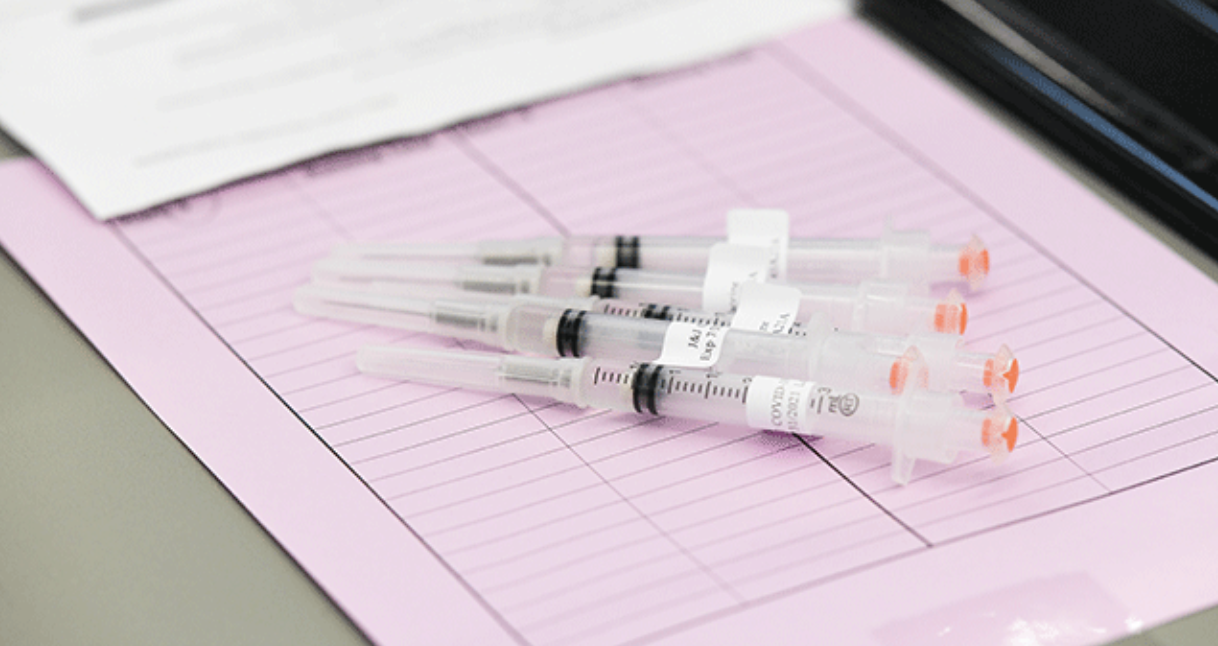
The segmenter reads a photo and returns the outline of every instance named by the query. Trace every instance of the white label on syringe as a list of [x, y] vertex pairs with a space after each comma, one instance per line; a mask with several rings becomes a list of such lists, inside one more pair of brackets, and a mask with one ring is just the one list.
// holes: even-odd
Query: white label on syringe
[[800, 290], [792, 287], [762, 283], [746, 283], [739, 286], [737, 308], [730, 325], [734, 329], [757, 331], [772, 334], [787, 334], [796, 320], [802, 297]]
[[816, 383], [762, 376], [756, 376], [751, 380], [745, 402], [747, 423], [750, 427], [804, 434], [815, 434], [813, 416], [834, 415], [845, 417], [853, 416], [859, 409], [861, 401], [857, 394], [850, 392], [836, 392], [831, 388], [817, 385]]
[[787, 271], [787, 261], [789, 242], [789, 215], [786, 211], [775, 209], [732, 209], [727, 214], [727, 240], [729, 244], [764, 247], [768, 251], [767, 266], [768, 278], [785, 281]]
[[745, 403], [747, 424], [752, 428], [771, 429], [785, 432], [805, 434], [810, 432], [809, 402], [816, 387], [816, 383], [761, 376], [753, 377], [749, 385]]
[[720, 326], [706, 325], [677, 321], [669, 324], [665, 335], [661, 356], [654, 362], [658, 364], [679, 367], [710, 368], [717, 362], [722, 349], [722, 337], [728, 330]]
[[737, 290], [743, 282], [764, 282], [767, 277], [770, 255], [768, 250], [760, 247], [731, 245], [726, 243], [717, 243], [709, 250], [707, 269], [704, 280], [702, 294], [702, 310], [710, 312], [729, 312], [735, 309], [737, 302]]

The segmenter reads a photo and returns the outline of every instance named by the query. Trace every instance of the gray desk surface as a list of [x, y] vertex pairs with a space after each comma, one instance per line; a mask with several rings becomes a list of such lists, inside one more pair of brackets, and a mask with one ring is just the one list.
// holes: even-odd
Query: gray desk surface
[[[0, 254], [0, 481], [0, 645], [77, 644], [366, 644], [361, 634], [203, 466], [142, 403], [6, 254]], [[0, 159], [20, 152], [0, 135]]]
[[[218, 482], [145, 406], [4, 252], [0, 253], [0, 544], [0, 644], [365, 644], [363, 636]], [[1218, 643], [1218, 607], [1120, 641], [1119, 646], [1183, 646]], [[1217, 265], [1043, 145], [1049, 155], [1218, 280]], [[0, 132], [0, 158], [24, 154]]]

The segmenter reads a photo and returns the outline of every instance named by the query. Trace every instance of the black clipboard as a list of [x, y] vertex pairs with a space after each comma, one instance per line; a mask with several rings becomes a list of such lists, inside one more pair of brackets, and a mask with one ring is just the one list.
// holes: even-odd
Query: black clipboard
[[1218, 4], [1215, 0], [860, 0], [861, 14], [924, 52], [973, 85], [1210, 256], [1218, 260]]

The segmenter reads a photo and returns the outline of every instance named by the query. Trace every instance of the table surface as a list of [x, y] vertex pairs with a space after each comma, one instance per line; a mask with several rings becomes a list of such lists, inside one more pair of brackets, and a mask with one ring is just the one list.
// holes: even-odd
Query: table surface
[[[219, 482], [150, 411], [5, 252], [0, 258], [0, 436], [5, 440], [0, 461], [0, 644], [321, 644], [342, 646], [368, 643], [360, 632]], [[0, 159], [22, 152], [0, 135]]]
[[[0, 644], [367, 644], [365, 637], [216, 479], [152, 413], [6, 253], [0, 252], [0, 427], [6, 445], [0, 452], [0, 513], [4, 526], [0, 549]], [[1134, 220], [1218, 280], [1218, 265], [1014, 123], [996, 114]], [[1116, 642], [1120, 646], [1182, 646], [1214, 643], [1218, 630], [1218, 607]], [[26, 154], [0, 131], [0, 159]]]

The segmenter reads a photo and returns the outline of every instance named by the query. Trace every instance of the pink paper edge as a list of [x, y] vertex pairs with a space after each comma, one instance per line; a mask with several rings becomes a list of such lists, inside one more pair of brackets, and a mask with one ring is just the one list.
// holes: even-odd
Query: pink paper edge
[[389, 644], [420, 643], [514, 643], [505, 630], [397, 517], [298, 420], [198, 317], [143, 265], [112, 227], [92, 220], [45, 168], [33, 160], [21, 159], [0, 164], [0, 185], [10, 187], [0, 208], [0, 239], [15, 258], [142, 399], [374, 641]]

